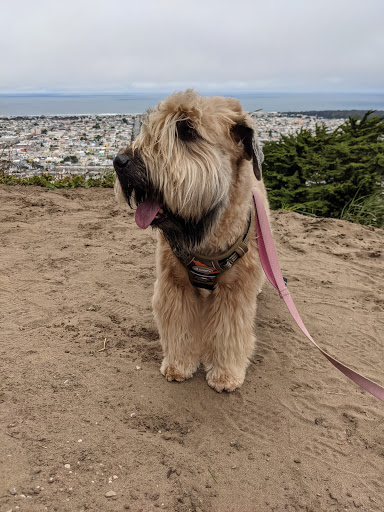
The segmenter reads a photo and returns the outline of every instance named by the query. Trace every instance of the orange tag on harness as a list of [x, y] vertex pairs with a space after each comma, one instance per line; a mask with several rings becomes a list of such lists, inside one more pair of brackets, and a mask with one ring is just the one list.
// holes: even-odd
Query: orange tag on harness
[[194, 259], [193, 259], [191, 263], [193, 265], [189, 266], [190, 270], [194, 271], [198, 273], [202, 273], [208, 275], [217, 274], [221, 273], [214, 267], [212, 267], [204, 264]]

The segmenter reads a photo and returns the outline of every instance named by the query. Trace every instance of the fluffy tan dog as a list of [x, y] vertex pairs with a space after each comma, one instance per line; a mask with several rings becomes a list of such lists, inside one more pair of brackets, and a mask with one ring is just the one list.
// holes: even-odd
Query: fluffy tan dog
[[117, 176], [115, 191], [117, 196], [137, 205], [135, 219], [139, 227], [145, 228], [150, 225], [158, 230], [157, 263], [157, 278], [154, 289], [153, 308], [164, 356], [160, 371], [168, 380], [182, 381], [192, 377], [202, 362], [205, 369], [208, 384], [217, 391], [232, 391], [242, 385], [255, 342], [254, 327], [256, 300], [264, 279], [257, 250], [251, 189], [255, 185], [268, 209], [266, 194], [261, 177], [262, 154], [257, 144], [254, 124], [236, 99], [217, 97], [202, 97], [190, 89], [170, 96], [144, 117], [140, 134], [134, 143], [119, 154], [113, 161]]

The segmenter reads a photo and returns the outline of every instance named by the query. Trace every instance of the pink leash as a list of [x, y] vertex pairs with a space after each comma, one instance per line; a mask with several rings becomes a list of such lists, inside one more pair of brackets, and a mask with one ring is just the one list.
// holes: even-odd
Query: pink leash
[[252, 191], [255, 208], [255, 213], [258, 245], [261, 264], [268, 279], [271, 283], [279, 292], [281, 298], [283, 298], [288, 309], [294, 319], [304, 334], [331, 363], [339, 370], [362, 388], [379, 399], [384, 402], [384, 388], [349, 368], [335, 359], [319, 347], [313, 339], [306, 328], [297, 310], [289, 291], [284, 281], [279, 264], [273, 238], [266, 213], [260, 197], [254, 187]]

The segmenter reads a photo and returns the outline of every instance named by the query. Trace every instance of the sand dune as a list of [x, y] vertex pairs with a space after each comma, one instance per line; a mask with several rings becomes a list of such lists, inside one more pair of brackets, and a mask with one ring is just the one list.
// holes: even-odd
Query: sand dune
[[[257, 345], [243, 388], [231, 394], [217, 394], [207, 386], [203, 370], [186, 383], [167, 383], [159, 373], [160, 352], [150, 304], [154, 278], [154, 237], [150, 230], [143, 232], [134, 225], [132, 212], [115, 204], [111, 189], [52, 191], [39, 188], [0, 186], [0, 356], [0, 511], [131, 511], [222, 512], [307, 511], [320, 512], [355, 510], [383, 512], [384, 508], [384, 405], [357, 387], [329, 364], [299, 331], [273, 288], [267, 283], [261, 295], [256, 323]], [[372, 379], [384, 385], [384, 259], [382, 231], [335, 220], [309, 218], [287, 212], [273, 212], [273, 225], [282, 268], [297, 306], [311, 334], [324, 349]]]

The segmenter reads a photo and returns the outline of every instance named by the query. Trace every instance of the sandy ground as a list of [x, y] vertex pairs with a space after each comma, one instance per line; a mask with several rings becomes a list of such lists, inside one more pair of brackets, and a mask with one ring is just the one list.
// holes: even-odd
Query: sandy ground
[[[256, 329], [258, 342], [243, 388], [231, 394], [219, 394], [208, 387], [202, 370], [190, 382], [168, 384], [159, 372], [161, 356], [150, 304], [154, 280], [154, 236], [150, 230], [143, 232], [134, 225], [132, 212], [115, 204], [112, 189], [50, 191], [39, 188], [0, 187], [0, 365], [0, 511], [174, 511], [178, 512], [349, 511], [384, 511], [384, 406], [335, 370], [301, 334], [273, 288], [267, 283], [260, 297]], [[281, 264], [296, 304], [312, 336], [330, 353], [384, 385], [384, 313], [383, 231], [328, 219], [313, 219], [286, 212], [274, 212], [273, 223]]]

